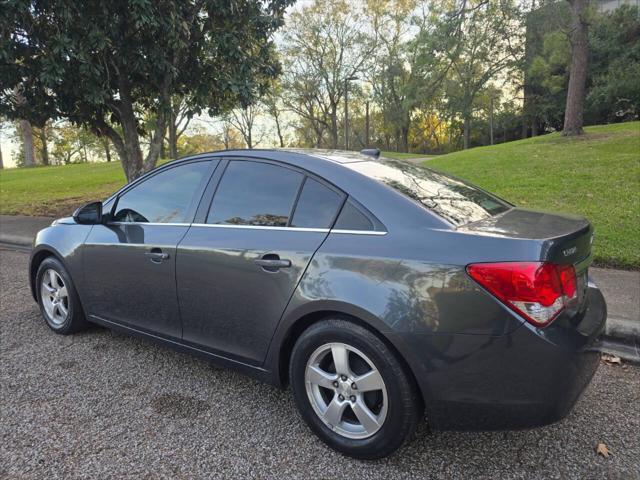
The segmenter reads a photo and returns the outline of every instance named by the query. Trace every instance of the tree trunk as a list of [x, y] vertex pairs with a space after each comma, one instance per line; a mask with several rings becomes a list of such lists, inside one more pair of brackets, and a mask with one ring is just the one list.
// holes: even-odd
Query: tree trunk
[[4, 167], [3, 162], [2, 149], [0, 144], [0, 169], [3, 169]]
[[465, 115], [464, 120], [463, 143], [463, 147], [465, 150], [469, 148], [470, 142], [470, 124], [471, 120], [470, 115]]
[[331, 116], [330, 114], [331, 120], [331, 146], [334, 150], [338, 148], [338, 136], [337, 113], [337, 106], [332, 105], [331, 110]]
[[369, 101], [366, 101], [365, 106], [365, 148], [369, 148], [370, 142], [370, 124]]
[[282, 134], [280, 122], [279, 115], [275, 109], [274, 110], [274, 115], [273, 115], [276, 126], [277, 134], [279, 140], [280, 148], [284, 148], [285, 146], [284, 139]]
[[111, 154], [110, 150], [109, 141], [108, 139], [105, 139], [104, 144], [106, 159], [107, 162], [111, 162], [112, 158], [111, 159]]
[[42, 164], [46, 166], [50, 165], [49, 158], [48, 146], [47, 125], [45, 124], [40, 131], [40, 137], [42, 146], [41, 151], [41, 156]]
[[588, 53], [588, 25], [585, 17], [589, 0], [569, 0], [572, 12], [572, 25], [571, 38], [572, 54], [563, 132], [563, 136], [583, 135], [583, 118], [586, 88]]
[[25, 119], [21, 119], [19, 123], [23, 142], [24, 158], [24, 167], [31, 167], [35, 166], [35, 158], [34, 151], [33, 134], [32, 127], [29, 121]]
[[168, 122], [169, 138], [169, 155], [171, 159], [176, 159], [178, 155], [177, 148], [177, 133], [176, 116], [172, 108], [170, 114], [170, 121]]

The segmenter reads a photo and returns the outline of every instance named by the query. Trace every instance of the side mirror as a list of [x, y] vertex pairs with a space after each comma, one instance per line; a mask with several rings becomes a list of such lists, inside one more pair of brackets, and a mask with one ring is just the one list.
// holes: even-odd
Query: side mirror
[[96, 201], [87, 204], [79, 208], [74, 212], [73, 217], [76, 223], [81, 224], [86, 224], [90, 225], [102, 223], [102, 202]]

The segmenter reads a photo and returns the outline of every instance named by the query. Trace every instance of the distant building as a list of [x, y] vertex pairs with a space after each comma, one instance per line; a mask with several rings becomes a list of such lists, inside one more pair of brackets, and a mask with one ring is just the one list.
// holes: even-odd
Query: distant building
[[626, 4], [633, 6], [640, 7], [640, 0], [597, 0], [596, 4], [597, 4], [599, 10], [604, 12], [608, 12], [612, 11], [621, 6]]

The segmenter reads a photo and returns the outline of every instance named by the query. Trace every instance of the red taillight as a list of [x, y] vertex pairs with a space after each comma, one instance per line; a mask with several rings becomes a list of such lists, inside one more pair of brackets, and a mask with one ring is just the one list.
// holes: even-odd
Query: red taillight
[[543, 262], [503, 262], [499, 263], [490, 263], [472, 264], [467, 266], [467, 272], [477, 282], [509, 307], [514, 310], [535, 326], [543, 327], [549, 324], [569, 303], [577, 297], [577, 281], [574, 267], [570, 265], [561, 265]]

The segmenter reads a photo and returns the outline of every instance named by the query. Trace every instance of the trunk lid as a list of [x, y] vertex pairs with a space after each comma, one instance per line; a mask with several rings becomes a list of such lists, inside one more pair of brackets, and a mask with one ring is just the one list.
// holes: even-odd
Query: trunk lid
[[593, 239], [593, 229], [589, 221], [583, 217], [563, 214], [557, 214], [519, 208], [512, 208], [507, 212], [459, 227], [458, 231], [476, 234], [526, 240], [539, 241], [540, 247], [539, 259], [504, 259], [509, 260], [545, 261], [560, 264], [568, 264], [573, 265], [576, 271], [579, 309], [584, 303], [588, 280], [588, 268], [591, 262], [591, 247]]

